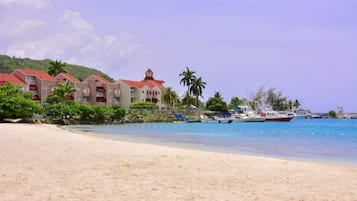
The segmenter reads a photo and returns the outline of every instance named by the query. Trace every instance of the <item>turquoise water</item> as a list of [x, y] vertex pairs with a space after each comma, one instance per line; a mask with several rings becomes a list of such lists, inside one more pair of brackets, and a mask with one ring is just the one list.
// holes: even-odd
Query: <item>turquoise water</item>
[[70, 126], [70, 130], [77, 130], [96, 133], [106, 135], [111, 135], [134, 139], [143, 140], [152, 143], [157, 143], [181, 145], [217, 151], [234, 152], [241, 152], [291, 158], [319, 160], [338, 162], [345, 162], [357, 164], [357, 120], [353, 119], [297, 119], [290, 122], [239, 123], [225, 124], [184, 123], [152, 123], [96, 126]]

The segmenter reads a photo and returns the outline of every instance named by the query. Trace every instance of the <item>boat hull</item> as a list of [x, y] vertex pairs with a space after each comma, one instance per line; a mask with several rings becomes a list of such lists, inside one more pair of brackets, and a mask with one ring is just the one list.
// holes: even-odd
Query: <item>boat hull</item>
[[266, 121], [271, 121], [284, 122], [288, 122], [292, 120], [294, 118], [292, 117], [278, 117], [276, 118], [266, 118]]

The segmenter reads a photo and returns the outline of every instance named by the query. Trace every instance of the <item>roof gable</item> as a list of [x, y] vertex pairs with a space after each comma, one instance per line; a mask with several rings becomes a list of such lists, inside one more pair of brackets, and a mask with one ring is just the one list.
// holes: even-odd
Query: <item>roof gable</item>
[[55, 78], [51, 76], [46, 72], [38, 70], [28, 69], [18, 69], [14, 71], [17, 71], [25, 75], [35, 76], [36, 77], [42, 80], [53, 81], [58, 81]]
[[70, 74], [66, 73], [61, 73], [57, 75], [56, 78], [60, 77], [61, 76], [65, 77], [67, 79], [72, 82], [76, 82], [74, 83], [80, 82], [78, 79]]

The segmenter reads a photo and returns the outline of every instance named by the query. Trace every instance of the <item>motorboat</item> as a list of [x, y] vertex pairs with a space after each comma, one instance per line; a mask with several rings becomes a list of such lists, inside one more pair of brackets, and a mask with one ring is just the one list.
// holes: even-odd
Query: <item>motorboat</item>
[[202, 123], [220, 123], [218, 124], [227, 123], [232, 123], [233, 121], [233, 119], [224, 117], [211, 116], [201, 115], [200, 118], [202, 119], [200, 119]]
[[280, 113], [276, 111], [268, 111], [264, 112], [260, 115], [266, 118], [266, 121], [272, 121], [287, 122], [291, 121], [294, 117], [293, 115], [288, 114]]
[[233, 120], [233, 122], [263, 122], [265, 121], [265, 117], [263, 117], [255, 112], [251, 107], [243, 105], [244, 106], [240, 105], [236, 107], [236, 108], [232, 113], [231, 117]]

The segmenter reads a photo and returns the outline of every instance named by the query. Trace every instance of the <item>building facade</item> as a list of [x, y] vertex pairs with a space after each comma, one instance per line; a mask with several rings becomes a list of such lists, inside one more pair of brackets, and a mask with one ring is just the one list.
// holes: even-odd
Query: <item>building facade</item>
[[68, 97], [78, 103], [96, 105], [119, 105], [128, 110], [131, 103], [139, 101], [145, 101], [155, 103], [161, 108], [165, 107], [161, 100], [161, 94], [164, 89], [164, 81], [154, 79], [153, 72], [150, 68], [145, 72], [145, 76], [143, 80], [139, 81], [125, 80], [120, 80], [114, 83], [112, 83], [99, 75], [91, 75], [82, 82], [68, 73], [61, 73], [54, 77], [43, 71], [28, 69], [17, 69], [11, 74], [0, 73], [0, 85], [8, 83], [8, 82], [22, 87], [22, 91], [27, 91], [33, 94], [32, 99], [45, 103], [47, 98], [55, 89], [58, 84], [69, 82], [71, 86], [75, 89], [75, 92]]
[[53, 77], [51, 76], [47, 73], [43, 71], [28, 69], [16, 69], [12, 74], [25, 83], [24, 91], [28, 91], [32, 93], [33, 94], [32, 99], [34, 100], [38, 100], [42, 103], [45, 103], [47, 96], [51, 94], [57, 84], [57, 80]]
[[149, 69], [145, 72], [145, 76], [142, 81], [122, 80], [118, 81], [122, 95], [120, 99], [121, 105], [124, 109], [129, 109], [130, 104], [139, 101], [145, 101], [155, 103], [161, 108], [165, 107], [161, 100], [161, 92], [165, 89], [164, 85], [164, 81], [160, 80], [156, 80], [153, 75], [153, 70]]

